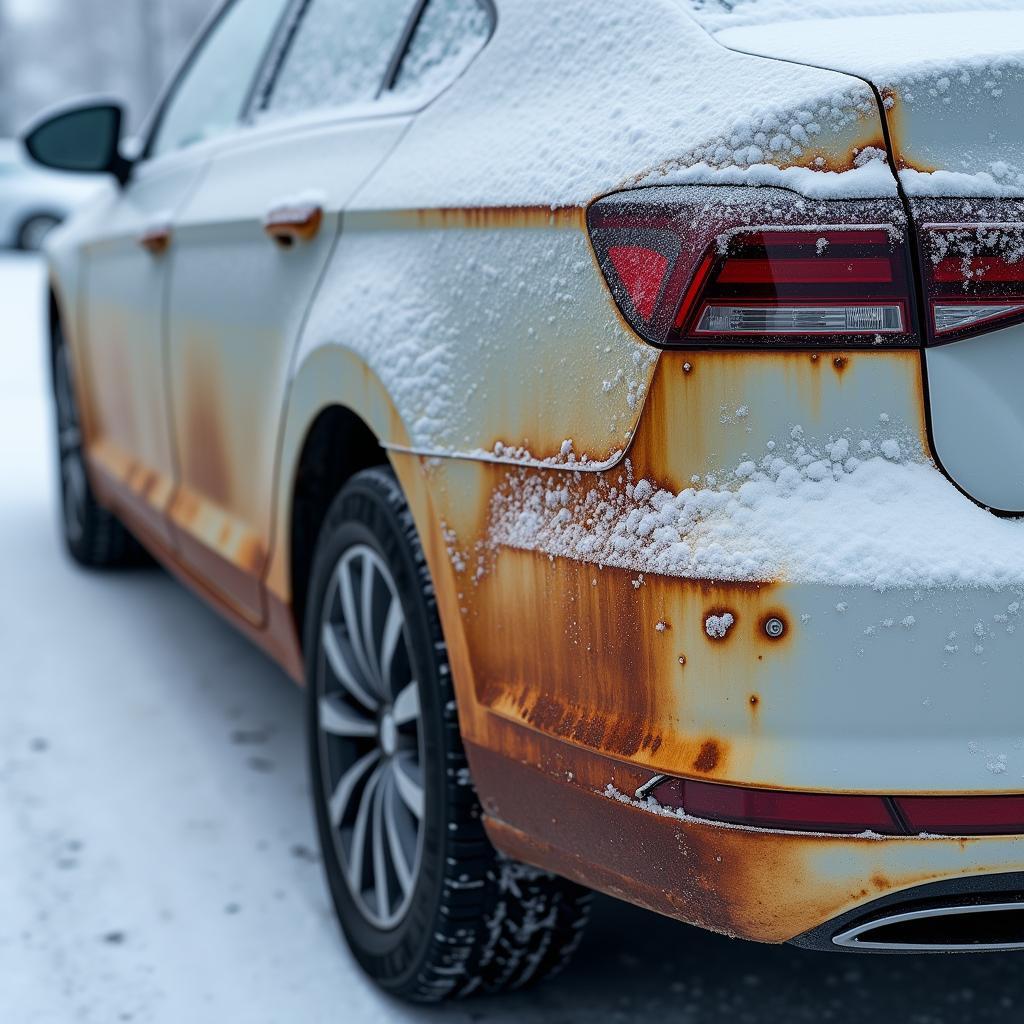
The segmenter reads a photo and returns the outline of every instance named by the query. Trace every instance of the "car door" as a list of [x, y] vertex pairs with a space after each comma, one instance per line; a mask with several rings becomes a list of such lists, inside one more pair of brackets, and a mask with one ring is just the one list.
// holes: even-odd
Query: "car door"
[[264, 616], [262, 580], [270, 552], [277, 444], [290, 362], [306, 313], [331, 250], [345, 203], [387, 155], [408, 124], [408, 115], [386, 114], [374, 103], [408, 25], [413, 0], [313, 0], [301, 7], [287, 33], [288, 50], [271, 56], [272, 74], [254, 97], [249, 126], [212, 158], [206, 174], [175, 217], [169, 288], [168, 382], [178, 474], [169, 514], [182, 559], [237, 612], [258, 625]]
[[166, 515], [175, 480], [175, 459], [165, 381], [165, 301], [173, 218], [197, 185], [222, 136], [240, 117], [257, 67], [288, 0], [236, 0], [222, 8], [170, 92], [144, 157], [136, 165], [129, 183], [113, 197], [84, 253], [87, 296], [83, 313], [86, 332], [90, 425], [89, 463], [134, 529], [165, 546], [174, 546]]

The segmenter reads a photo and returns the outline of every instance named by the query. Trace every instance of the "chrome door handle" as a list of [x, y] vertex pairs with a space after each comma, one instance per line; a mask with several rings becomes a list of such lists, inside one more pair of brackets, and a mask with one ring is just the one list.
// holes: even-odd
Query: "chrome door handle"
[[264, 219], [264, 228], [267, 235], [281, 248], [292, 248], [298, 241], [307, 242], [312, 241], [318, 234], [323, 223], [324, 209], [319, 201], [288, 201], [272, 207]]

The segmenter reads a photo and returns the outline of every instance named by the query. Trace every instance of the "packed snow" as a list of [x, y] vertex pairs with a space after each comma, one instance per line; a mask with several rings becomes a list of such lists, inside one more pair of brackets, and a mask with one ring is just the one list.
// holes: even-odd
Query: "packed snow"
[[[584, 205], [597, 196], [659, 174], [670, 181], [689, 164], [743, 169], [754, 183], [764, 167], [813, 167], [816, 158], [830, 152], [851, 158], [858, 139], [877, 133], [878, 112], [869, 86], [833, 72], [769, 61], [723, 49], [689, 14], [680, 0], [647, 0], [642, 6], [567, 0], [554, 5], [537, 0], [502, 5], [494, 36], [457, 83], [418, 117], [394, 152], [357, 198], [357, 208], [520, 205]], [[838, 174], [822, 181], [804, 175], [786, 179], [794, 187], [809, 185], [843, 196], [848, 186], [864, 190], [867, 174]], [[879, 195], [893, 194], [892, 175], [871, 174]]]
[[[816, 4], [788, 8], [788, 16], [777, 22], [766, 14], [777, 6], [749, 1], [735, 5], [736, 19], [714, 15], [708, 23], [720, 28], [715, 37], [722, 44], [736, 50], [845, 72], [874, 82], [889, 113], [891, 134], [899, 159], [901, 184], [910, 196], [1024, 196], [1024, 152], [1021, 109], [1024, 98], [1024, 13], [1017, 4], [962, 5], [973, 9], [932, 12], [928, 4], [909, 5], [911, 10], [928, 11], [927, 15], [901, 13], [906, 5], [835, 4], [829, 13], [820, 13]], [[743, 11], [765, 7], [765, 20], [744, 25]]]
[[[1024, 588], [1024, 521], [997, 518], [962, 496], [937, 469], [913, 437], [880, 420], [876, 426], [837, 437], [814, 439], [795, 424], [789, 438], [768, 441], [763, 451], [732, 466], [695, 478], [691, 485], [675, 492], [646, 479], [634, 479], [629, 458], [622, 468], [592, 477], [517, 472], [493, 499], [489, 540], [495, 544], [642, 572], [718, 581], [775, 581], [875, 588]], [[709, 636], [722, 636], [727, 623], [708, 623]]]

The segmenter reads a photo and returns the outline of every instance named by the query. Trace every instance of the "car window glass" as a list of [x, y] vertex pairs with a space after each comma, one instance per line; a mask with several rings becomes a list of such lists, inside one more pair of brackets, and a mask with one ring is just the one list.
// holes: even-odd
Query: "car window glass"
[[458, 77], [487, 42], [492, 28], [490, 14], [478, 0], [429, 0], [413, 35], [391, 91], [410, 98], [428, 98], [438, 93]]
[[180, 81], [161, 117], [151, 152], [155, 156], [201, 142], [231, 129], [239, 123], [255, 75], [288, 0], [237, 0], [217, 23]]
[[376, 97], [412, 9], [412, 0], [312, 0], [300, 23], [277, 76], [263, 116], [281, 116], [319, 108], [344, 106], [370, 101]]

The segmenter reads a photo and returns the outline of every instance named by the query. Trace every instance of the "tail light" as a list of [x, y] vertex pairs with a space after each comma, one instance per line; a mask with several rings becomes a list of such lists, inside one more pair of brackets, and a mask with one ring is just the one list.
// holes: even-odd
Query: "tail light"
[[705, 187], [702, 207], [683, 200], [684, 189], [646, 189], [661, 196], [627, 193], [597, 202], [589, 211], [588, 222], [597, 257], [616, 302], [634, 330], [653, 344], [672, 347], [751, 346], [900, 345], [914, 343], [909, 261], [904, 239], [902, 211], [882, 203], [860, 204], [851, 201], [813, 204], [773, 189], [759, 190], [758, 202], [721, 202], [707, 194], [724, 191]]
[[925, 290], [929, 339], [935, 344], [965, 338], [1024, 321], [1024, 225], [1008, 223], [975, 225], [927, 225], [922, 233], [922, 268]]

